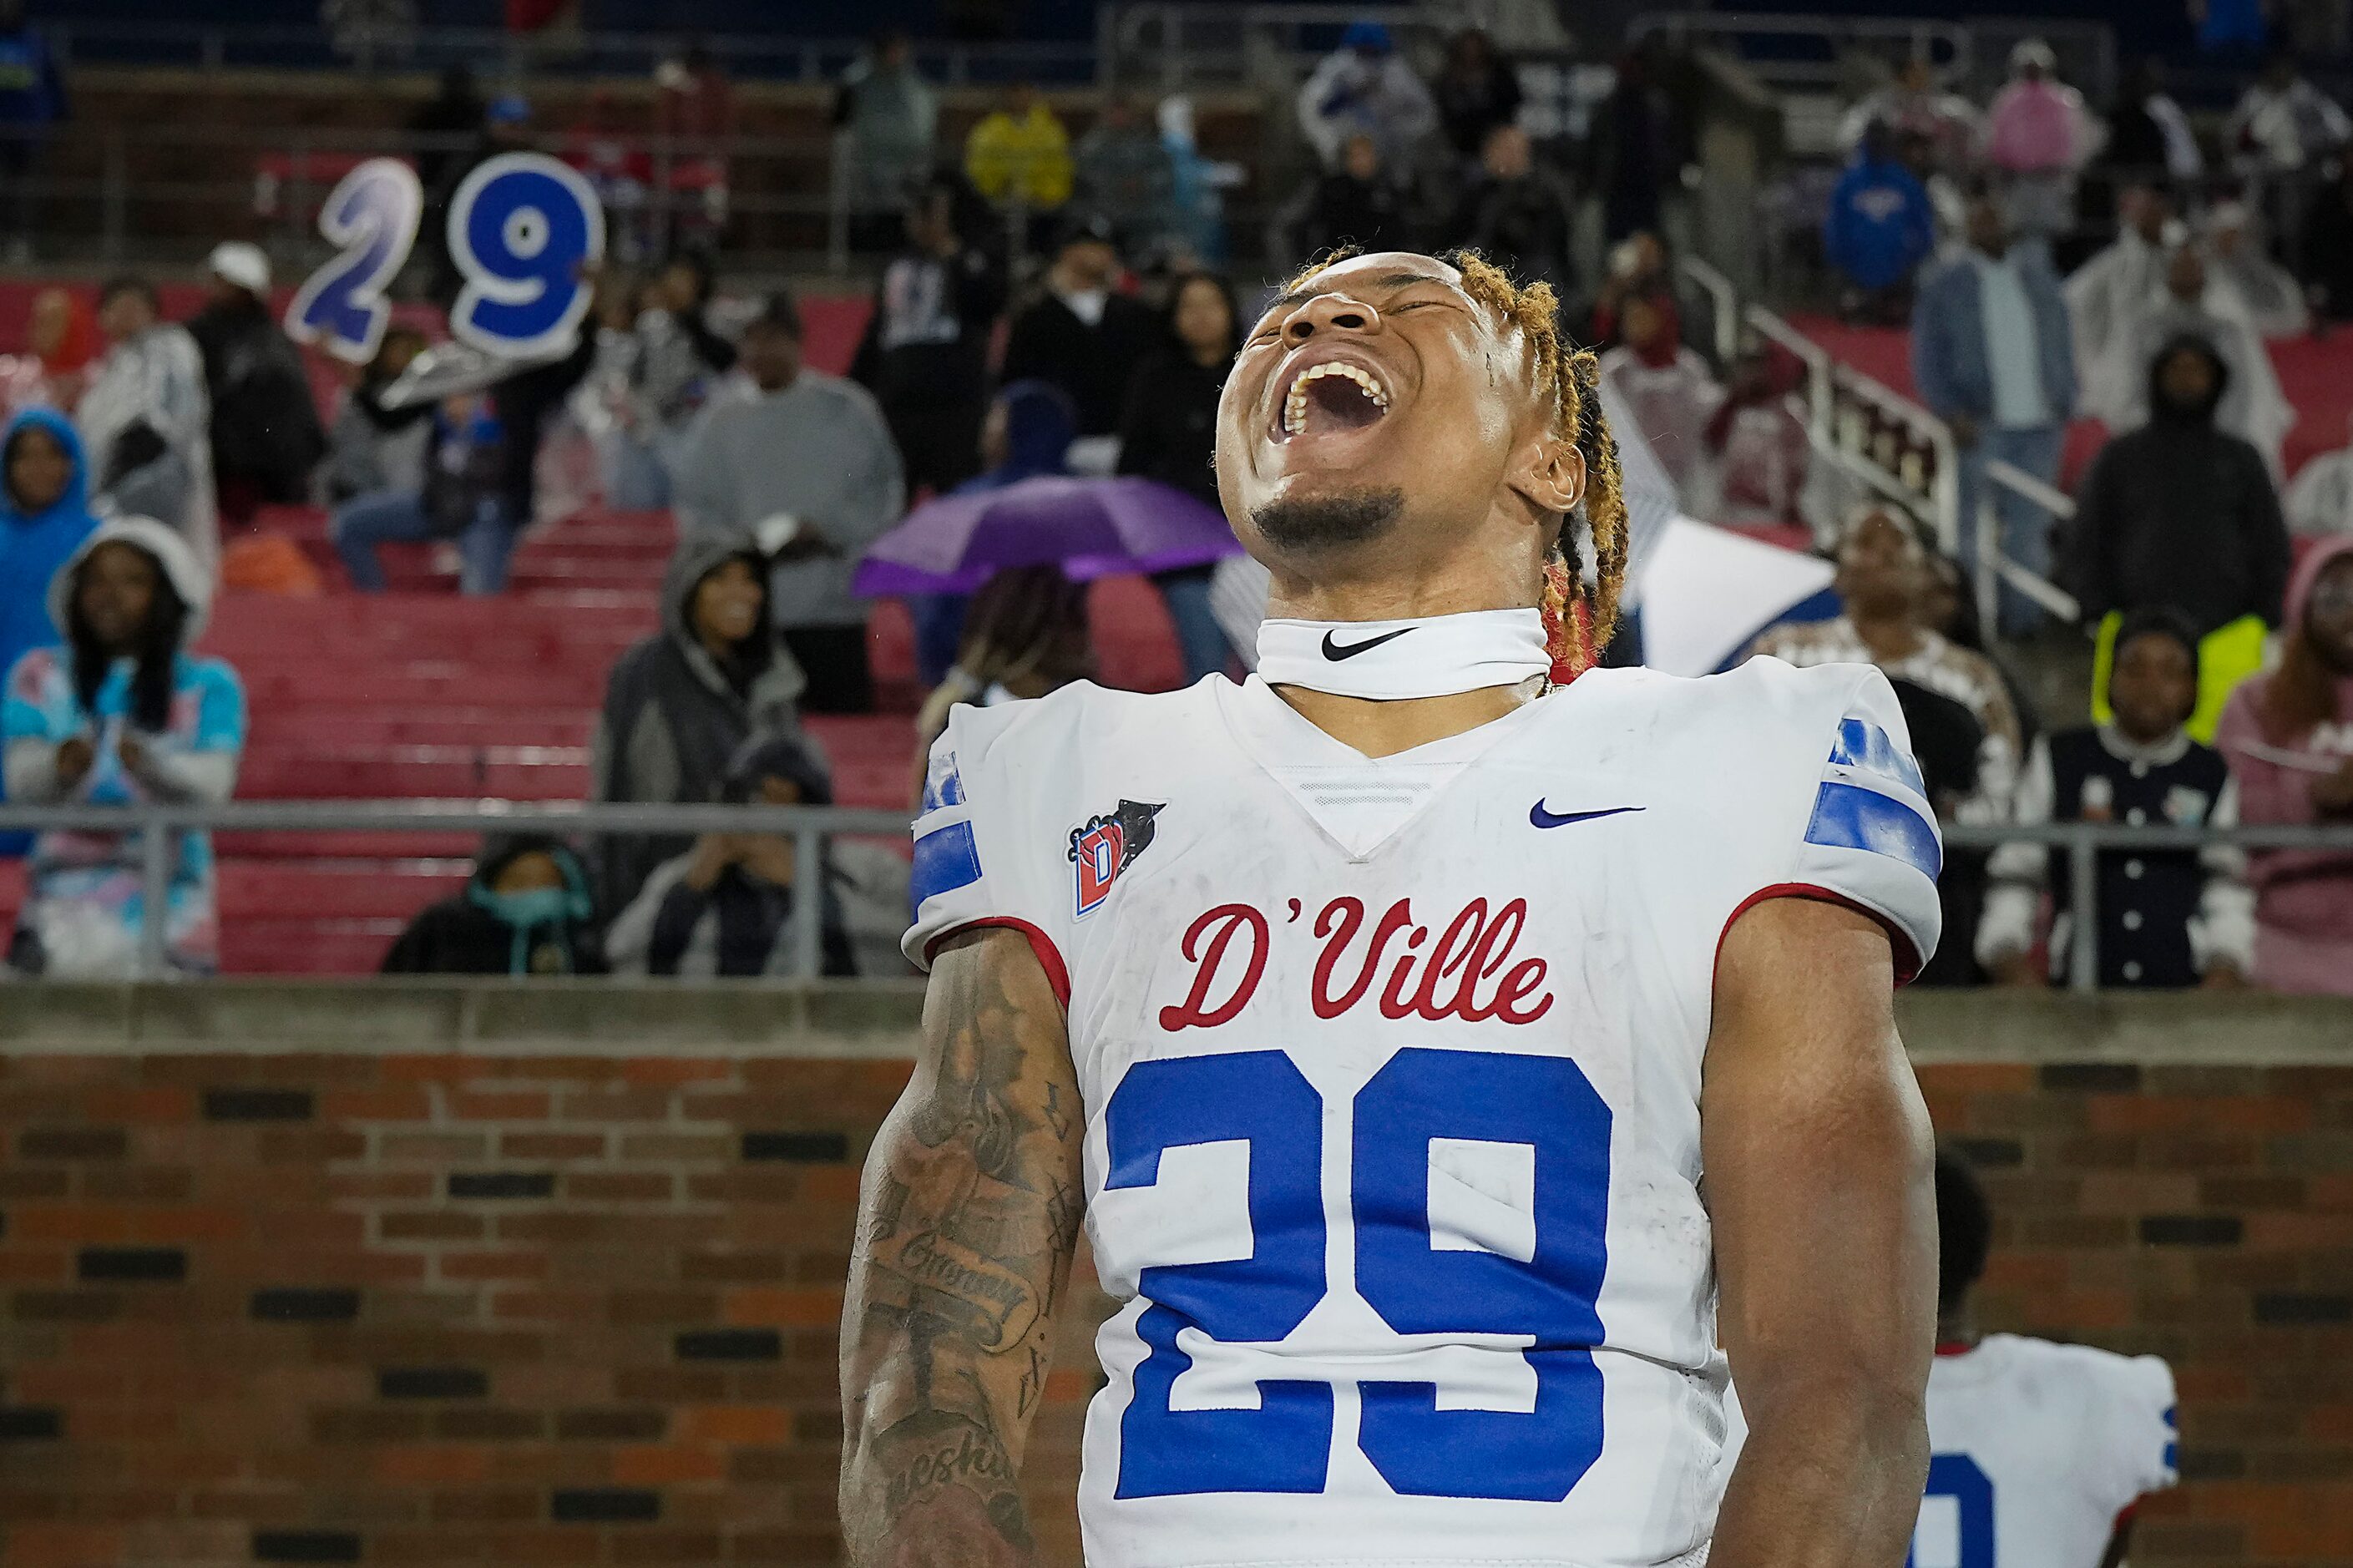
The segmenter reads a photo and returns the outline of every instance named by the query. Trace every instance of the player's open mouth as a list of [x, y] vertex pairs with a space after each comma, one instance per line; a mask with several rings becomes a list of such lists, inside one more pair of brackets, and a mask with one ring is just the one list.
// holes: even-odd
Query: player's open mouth
[[1278, 444], [1308, 436], [1351, 434], [1370, 427], [1387, 414], [1391, 398], [1377, 375], [1363, 366], [1338, 361], [1326, 361], [1307, 366], [1293, 377], [1274, 422], [1273, 438]]

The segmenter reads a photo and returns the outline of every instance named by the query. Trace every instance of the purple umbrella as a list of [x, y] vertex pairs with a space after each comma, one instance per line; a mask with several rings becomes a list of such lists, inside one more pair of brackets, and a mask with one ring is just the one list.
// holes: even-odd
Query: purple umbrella
[[1241, 551], [1220, 512], [1180, 490], [1142, 478], [1083, 479], [1055, 476], [1029, 479], [1000, 489], [942, 497], [923, 504], [871, 546], [860, 561], [852, 589], [863, 595], [974, 592], [997, 569], [1057, 563], [1072, 580], [1150, 573], [1205, 563]]

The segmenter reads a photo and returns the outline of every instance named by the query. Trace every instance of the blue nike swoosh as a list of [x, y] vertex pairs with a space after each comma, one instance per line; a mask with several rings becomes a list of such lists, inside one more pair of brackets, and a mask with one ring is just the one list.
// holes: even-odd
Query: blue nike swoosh
[[1547, 812], [1541, 799], [1531, 807], [1529, 819], [1533, 826], [1545, 829], [1624, 814], [1645, 811], [1646, 807], [1634, 805], [1562, 814]]

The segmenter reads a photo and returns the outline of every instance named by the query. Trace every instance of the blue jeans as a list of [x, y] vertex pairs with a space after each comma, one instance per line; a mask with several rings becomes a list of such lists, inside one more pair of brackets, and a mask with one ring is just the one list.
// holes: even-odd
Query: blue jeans
[[1173, 625], [1188, 683], [1197, 682], [1208, 674], [1226, 672], [1234, 652], [1210, 607], [1211, 567], [1204, 566], [1158, 574], [1152, 579], [1161, 595]]
[[[364, 593], [382, 593], [386, 584], [375, 548], [382, 542], [420, 542], [441, 537], [444, 531], [427, 511], [421, 491], [381, 491], [357, 498], [333, 511], [329, 533], [355, 588]], [[469, 595], [494, 595], [503, 591], [517, 530], [511, 525], [502, 499], [485, 495], [477, 500], [473, 517], [455, 536], [461, 556], [460, 591]]]
[[[1982, 426], [1978, 443], [1961, 452], [1958, 486], [1960, 560], [1974, 584], [1980, 503], [1988, 489], [1984, 467], [1997, 458], [2055, 487], [2065, 434], [2063, 425], [2010, 428]], [[2012, 562], [2043, 579], [2051, 575], [2052, 520], [2049, 512], [2004, 486], [1993, 490], [2000, 551]], [[2031, 632], [2040, 624], [2043, 612], [2034, 602], [2005, 584], [2000, 595], [2000, 630], [2003, 636], [2018, 637]]]

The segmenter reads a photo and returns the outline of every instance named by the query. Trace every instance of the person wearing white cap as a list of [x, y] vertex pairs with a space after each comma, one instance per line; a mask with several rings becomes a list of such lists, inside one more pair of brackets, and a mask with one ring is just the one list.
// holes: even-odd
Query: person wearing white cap
[[271, 268], [266, 254], [250, 243], [233, 241], [217, 245], [208, 257], [208, 301], [185, 325], [201, 351], [211, 405], [210, 437], [221, 511], [233, 521], [244, 521], [261, 503], [293, 504], [308, 500], [311, 470], [326, 453], [326, 439], [300, 354], [278, 323], [270, 307]]
[[[246, 699], [235, 671], [223, 661], [190, 653], [213, 598], [211, 578], [178, 531], [149, 517], [111, 519], [90, 535], [51, 581], [51, 608], [66, 640], [23, 655], [8, 676], [0, 725], [8, 799], [27, 804], [215, 804], [232, 795], [247, 728]], [[37, 839], [7, 963], [17, 972], [62, 978], [127, 978], [136, 973], [147, 909], [141, 833], [53, 832]], [[164, 933], [169, 965], [179, 973], [206, 973], [217, 967], [218, 931], [209, 837], [188, 832], [172, 847]]]

